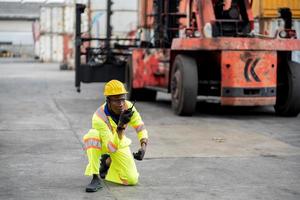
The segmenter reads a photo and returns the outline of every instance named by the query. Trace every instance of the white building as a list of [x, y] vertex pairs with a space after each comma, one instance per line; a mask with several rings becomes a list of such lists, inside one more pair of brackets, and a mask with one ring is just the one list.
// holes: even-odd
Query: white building
[[23, 56], [35, 56], [34, 49], [34, 42], [35, 38], [33, 32], [35, 28], [35, 24], [39, 19], [39, 11], [41, 3], [32, 3], [12, 2], [2, 1], [0, 0], [0, 51], [5, 51], [12, 52], [16, 56], [20, 55]]

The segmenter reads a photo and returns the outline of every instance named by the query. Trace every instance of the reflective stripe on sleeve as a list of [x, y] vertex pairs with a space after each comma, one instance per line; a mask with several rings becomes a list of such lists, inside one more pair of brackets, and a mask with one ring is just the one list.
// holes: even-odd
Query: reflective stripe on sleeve
[[107, 145], [107, 147], [110, 153], [112, 153], [118, 150], [117, 149], [117, 148], [115, 144], [113, 144], [110, 140]]
[[88, 138], [84, 140], [85, 150], [89, 149], [90, 148], [98, 149], [100, 150], [102, 149], [101, 142], [98, 138]]
[[105, 122], [111, 131], [113, 130], [111, 125], [104, 111], [104, 107], [102, 106], [100, 107], [99, 107], [95, 113], [95, 114]]
[[145, 128], [144, 124], [142, 124], [140, 125], [132, 127], [135, 129], [136, 133], [137, 133], [145, 129]]

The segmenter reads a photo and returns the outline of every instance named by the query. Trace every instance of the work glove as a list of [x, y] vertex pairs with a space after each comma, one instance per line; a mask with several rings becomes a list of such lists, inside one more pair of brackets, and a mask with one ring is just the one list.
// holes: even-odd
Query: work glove
[[123, 126], [123, 125], [127, 124], [130, 120], [134, 112], [134, 111], [131, 110], [133, 109], [129, 109], [124, 111], [120, 114], [119, 121], [119, 125]]
[[135, 159], [140, 161], [143, 160], [145, 154], [145, 150], [142, 148], [141, 148], [137, 151], [139, 152], [133, 153], [134, 160]]

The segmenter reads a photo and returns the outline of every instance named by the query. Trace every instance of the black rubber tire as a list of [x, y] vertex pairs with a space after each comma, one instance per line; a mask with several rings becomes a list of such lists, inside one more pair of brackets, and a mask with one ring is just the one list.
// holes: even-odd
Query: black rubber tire
[[133, 77], [132, 58], [129, 58], [127, 64], [126, 63], [125, 76], [125, 82], [126, 88], [128, 92], [127, 97], [129, 100], [146, 101], [154, 101], [156, 100], [157, 92], [158, 91], [146, 89], [143, 88], [139, 89], [135, 89], [132, 87]]
[[59, 70], [68, 70], [68, 65], [64, 63], [60, 64], [59, 68], [61, 69]]
[[283, 68], [279, 70], [278, 76], [278, 80], [277, 93], [276, 103], [274, 107], [277, 114], [281, 116], [294, 117], [298, 115], [300, 111], [300, 64], [292, 61], [288, 61], [288, 63]]
[[183, 55], [177, 55], [174, 62], [171, 73], [171, 88], [172, 104], [172, 108], [175, 114], [183, 116], [188, 116], [192, 115], [195, 111], [197, 101], [198, 83], [198, 77], [197, 64], [194, 58]]

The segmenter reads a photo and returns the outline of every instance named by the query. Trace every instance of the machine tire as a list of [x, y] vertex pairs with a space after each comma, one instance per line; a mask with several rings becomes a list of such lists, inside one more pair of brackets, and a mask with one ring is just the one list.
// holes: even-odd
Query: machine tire
[[132, 62], [132, 58], [129, 58], [127, 64], [126, 63], [125, 76], [125, 80], [126, 88], [128, 92], [127, 96], [129, 100], [146, 101], [155, 101], [156, 99], [157, 91], [153, 90], [145, 89], [144, 88], [138, 89], [133, 88], [132, 83], [133, 85], [133, 71]]
[[294, 117], [298, 115], [300, 111], [300, 64], [292, 61], [288, 61], [287, 65], [278, 73], [278, 79], [277, 94], [276, 103], [274, 107], [277, 114], [281, 116]]
[[172, 104], [172, 108], [175, 114], [183, 116], [189, 116], [194, 113], [197, 101], [198, 83], [198, 77], [197, 64], [195, 60], [191, 57], [183, 55], [177, 55], [174, 62], [171, 73], [171, 88]]

